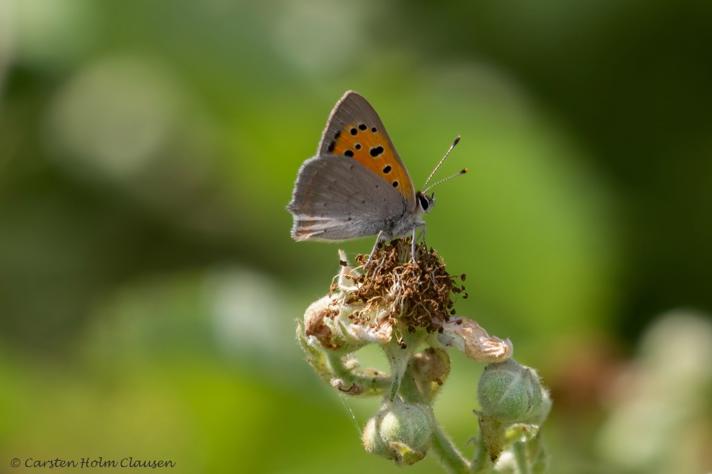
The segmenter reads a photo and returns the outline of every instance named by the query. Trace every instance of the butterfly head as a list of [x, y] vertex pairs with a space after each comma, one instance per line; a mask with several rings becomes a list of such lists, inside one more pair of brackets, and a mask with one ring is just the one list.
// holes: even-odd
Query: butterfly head
[[435, 203], [435, 197], [433, 192], [429, 195], [419, 191], [416, 194], [416, 199], [418, 206], [418, 210], [423, 213], [427, 213], [434, 207]]

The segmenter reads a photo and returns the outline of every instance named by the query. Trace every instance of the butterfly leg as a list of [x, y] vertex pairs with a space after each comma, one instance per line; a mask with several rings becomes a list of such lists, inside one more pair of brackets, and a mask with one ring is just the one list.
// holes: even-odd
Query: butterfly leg
[[426, 234], [427, 228], [424, 224], [420, 227], [420, 231], [419, 240], [426, 244]]
[[417, 226], [412, 229], [411, 242], [411, 261], [412, 263], [416, 263], [416, 234]]
[[383, 231], [379, 231], [377, 235], [377, 237], [373, 247], [370, 253], [368, 258], [367, 263], [369, 263], [373, 257], [383, 237]]
[[[416, 252], [417, 248], [416, 241], [421, 239], [425, 244], [426, 227], [423, 223], [415, 226], [412, 230], [411, 243], [411, 262], [416, 263]], [[419, 237], [417, 239], [416, 236], [418, 233]]]

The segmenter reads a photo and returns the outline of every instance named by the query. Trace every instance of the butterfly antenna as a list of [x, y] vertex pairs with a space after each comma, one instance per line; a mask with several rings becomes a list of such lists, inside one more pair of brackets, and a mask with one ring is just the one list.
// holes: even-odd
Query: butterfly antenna
[[466, 167], [459, 171], [459, 172], [441, 179], [428, 186], [424, 189], [421, 191], [424, 193], [436, 186], [452, 179], [461, 175], [467, 174], [469, 170]]
[[438, 170], [444, 162], [450, 153], [460, 141], [460, 137], [461, 136], [457, 135], [450, 146], [444, 155], [439, 161], [434, 168], [426, 180], [423, 186], [427, 186], [427, 185]]

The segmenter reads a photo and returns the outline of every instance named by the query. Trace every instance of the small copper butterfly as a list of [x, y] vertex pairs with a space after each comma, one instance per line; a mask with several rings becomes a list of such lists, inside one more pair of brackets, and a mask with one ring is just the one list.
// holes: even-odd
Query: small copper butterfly
[[[315, 156], [305, 161], [299, 170], [290, 203], [287, 208], [293, 216], [292, 238], [298, 241], [308, 240], [338, 241], [378, 234], [374, 249], [380, 241], [412, 234], [412, 257], [415, 258], [415, 230], [425, 225], [422, 215], [434, 207], [434, 194], [428, 195], [424, 192], [450, 177], [435, 183], [421, 192], [415, 190], [408, 172], [395, 149], [378, 115], [365, 98], [353, 91], [347, 91], [336, 104], [329, 117]], [[428, 178], [428, 182], [454, 147], [460, 141], [458, 136]], [[465, 174], [466, 168], [457, 174]]]

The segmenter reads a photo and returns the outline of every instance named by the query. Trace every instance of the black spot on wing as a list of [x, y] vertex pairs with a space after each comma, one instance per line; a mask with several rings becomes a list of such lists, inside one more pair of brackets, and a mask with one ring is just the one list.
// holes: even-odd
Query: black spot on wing
[[383, 153], [385, 151], [384, 150], [383, 146], [379, 146], [381, 145], [375, 147], [371, 147], [369, 151], [369, 152], [372, 157], [377, 157]]

